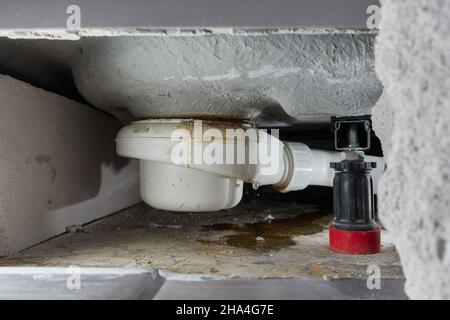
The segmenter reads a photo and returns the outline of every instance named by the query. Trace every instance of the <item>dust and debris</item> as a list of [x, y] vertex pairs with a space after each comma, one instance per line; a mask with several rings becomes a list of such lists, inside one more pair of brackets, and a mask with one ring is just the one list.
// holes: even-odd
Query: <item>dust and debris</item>
[[182, 225], [164, 225], [156, 223], [151, 222], [149, 225], [149, 227], [156, 228], [161, 228], [174, 229], [178, 229], [182, 228]]
[[[402, 277], [402, 272], [397, 255], [387, 236], [383, 237], [385, 242], [381, 254], [361, 257], [342, 255], [331, 252], [328, 248], [327, 225], [331, 217], [331, 194], [327, 188], [310, 189], [300, 193], [272, 194], [269, 188], [262, 187], [257, 193], [264, 196], [258, 198], [253, 191], [247, 192], [244, 201], [236, 207], [218, 212], [192, 213], [169, 212], [151, 208], [142, 203], [83, 227], [83, 232], [70, 233], [53, 239], [0, 261], [0, 266], [68, 266], [74, 264], [83, 267], [134, 267], [155, 268], [185, 274], [209, 274], [240, 277], [303, 277], [321, 278], [325, 275], [332, 279], [337, 276], [341, 278], [366, 275], [367, 265], [379, 264], [384, 276]], [[273, 219], [264, 219], [270, 215]]]
[[86, 232], [82, 229], [84, 228], [80, 225], [71, 225], [66, 227], [66, 232], [69, 233]]

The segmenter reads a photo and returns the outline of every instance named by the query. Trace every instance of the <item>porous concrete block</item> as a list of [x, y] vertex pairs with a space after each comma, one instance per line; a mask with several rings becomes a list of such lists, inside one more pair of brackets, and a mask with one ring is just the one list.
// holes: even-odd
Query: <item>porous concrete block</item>
[[374, 129], [375, 133], [380, 140], [382, 144], [382, 149], [384, 157], [389, 154], [392, 147], [392, 131], [394, 127], [394, 122], [395, 114], [394, 109], [391, 104], [389, 98], [387, 97], [387, 93], [383, 93], [377, 103], [372, 109], [371, 115], [373, 123], [377, 125]]
[[84, 224], [139, 202], [138, 167], [136, 161], [121, 158], [116, 155], [114, 138], [121, 125], [115, 118], [92, 108], [57, 95], [37, 88], [7, 76], [0, 75], [0, 256], [8, 255], [56, 235], [64, 232], [67, 226]]
[[[450, 299], [450, 36], [450, 1], [404, 0], [388, 1], [382, 0], [382, 19], [375, 49], [376, 71], [382, 82], [389, 102], [376, 106], [388, 112], [394, 112], [395, 116], [391, 139], [392, 145], [388, 153], [387, 170], [380, 184], [379, 204], [381, 219], [394, 236], [394, 241], [399, 252], [406, 278], [406, 292], [412, 298], [435, 299]], [[383, 121], [381, 117], [374, 117], [374, 125], [376, 132], [389, 132], [390, 121]]]

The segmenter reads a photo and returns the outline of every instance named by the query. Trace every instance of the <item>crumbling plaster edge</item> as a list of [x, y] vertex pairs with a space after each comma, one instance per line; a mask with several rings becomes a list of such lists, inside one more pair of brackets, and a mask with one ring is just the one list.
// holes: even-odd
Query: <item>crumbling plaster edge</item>
[[335, 33], [344, 34], [377, 34], [378, 30], [363, 29], [357, 28], [265, 28], [257, 29], [253, 28], [249, 29], [243, 28], [165, 28], [127, 27], [121, 28], [83, 28], [79, 30], [70, 30], [62, 28], [42, 29], [0, 29], [0, 37], [6, 37], [12, 39], [38, 39], [61, 40], [78, 40], [83, 37], [104, 37], [127, 36], [204, 36], [216, 34], [221, 34], [245, 36], [261, 36], [273, 34], [331, 34]]

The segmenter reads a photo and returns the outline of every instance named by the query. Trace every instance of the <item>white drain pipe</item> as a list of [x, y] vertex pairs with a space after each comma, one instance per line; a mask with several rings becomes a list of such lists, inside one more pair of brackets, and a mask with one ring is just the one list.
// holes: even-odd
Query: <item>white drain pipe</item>
[[[344, 152], [328, 151], [311, 149], [306, 145], [302, 143], [292, 142], [284, 142], [285, 148], [285, 152], [289, 159], [289, 163], [286, 167], [287, 175], [285, 180], [273, 186], [281, 192], [286, 192], [303, 189], [310, 185], [333, 187], [334, 170], [330, 168], [330, 162], [339, 162], [344, 160], [345, 156]], [[374, 181], [374, 190], [376, 193], [376, 188], [379, 176], [384, 172], [384, 161], [382, 157], [366, 156], [363, 158], [369, 162], [376, 162], [376, 168], [372, 170], [372, 177]]]
[[[147, 120], [135, 122], [123, 128], [118, 134], [116, 140], [118, 154], [125, 157], [140, 159], [141, 195], [144, 201], [155, 208], [176, 211], [214, 211], [233, 207], [239, 203], [242, 197], [243, 182], [251, 183], [255, 185], [272, 185], [281, 192], [286, 192], [303, 189], [310, 185], [332, 186], [334, 174], [329, 162], [338, 162], [344, 159], [342, 152], [313, 150], [303, 143], [283, 142], [262, 130], [246, 125], [218, 122], [168, 119], [170, 120]], [[375, 187], [379, 176], [383, 171], [384, 163], [382, 158], [367, 156], [365, 160], [377, 162], [377, 168], [372, 173]], [[239, 142], [245, 146], [244, 162], [224, 164], [228, 155], [238, 155]], [[221, 156], [214, 152], [216, 162], [196, 161], [211, 149], [224, 150]], [[189, 150], [191, 156], [185, 163], [173, 158], [180, 149]], [[253, 130], [258, 134], [251, 136], [236, 136], [229, 138], [227, 129], [247, 133]]]

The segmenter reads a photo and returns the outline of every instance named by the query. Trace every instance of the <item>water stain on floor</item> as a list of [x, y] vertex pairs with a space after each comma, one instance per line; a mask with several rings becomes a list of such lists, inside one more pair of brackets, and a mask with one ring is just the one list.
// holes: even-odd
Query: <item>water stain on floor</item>
[[293, 237], [301, 235], [309, 235], [321, 232], [328, 225], [331, 220], [331, 215], [325, 215], [320, 212], [313, 212], [315, 213], [301, 214], [294, 217], [262, 221], [244, 224], [221, 223], [203, 226], [201, 231], [230, 231], [235, 233], [230, 235], [226, 235], [217, 240], [198, 240], [204, 243], [212, 243], [232, 246], [261, 252], [276, 251], [286, 247], [296, 245]]
[[339, 278], [367, 277], [367, 265], [379, 265], [383, 272], [383, 277], [403, 277], [398, 256], [388, 234], [384, 229], [382, 252], [376, 255], [354, 256], [335, 254], [328, 249], [328, 235], [326, 231], [331, 219], [331, 190], [306, 190], [301, 193], [284, 194], [268, 199], [271, 194], [263, 194], [243, 202], [237, 207], [219, 212], [196, 214], [162, 211], [140, 204], [100, 220], [82, 228], [83, 232], [68, 233], [26, 250], [11, 257], [0, 260], [0, 266], [31, 266], [64, 267], [75, 265], [82, 267], [133, 267], [159, 269], [185, 274], [211, 274], [229, 277], [262, 278], [266, 277]]

